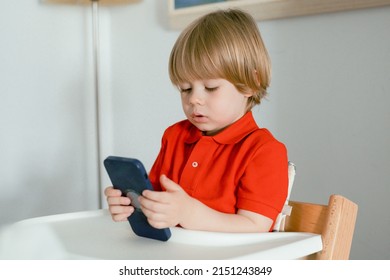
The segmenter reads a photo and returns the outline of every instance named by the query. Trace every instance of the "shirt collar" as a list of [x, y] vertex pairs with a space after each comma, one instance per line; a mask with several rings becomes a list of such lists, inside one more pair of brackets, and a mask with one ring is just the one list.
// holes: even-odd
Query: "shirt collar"
[[211, 137], [215, 141], [220, 144], [234, 144], [238, 142], [246, 136], [259, 128], [254, 120], [253, 115], [251, 111], [249, 111], [241, 118], [226, 128], [215, 136], [204, 136], [201, 131], [196, 128], [195, 126], [191, 126], [188, 138], [184, 141], [189, 144], [195, 143], [203, 137]]

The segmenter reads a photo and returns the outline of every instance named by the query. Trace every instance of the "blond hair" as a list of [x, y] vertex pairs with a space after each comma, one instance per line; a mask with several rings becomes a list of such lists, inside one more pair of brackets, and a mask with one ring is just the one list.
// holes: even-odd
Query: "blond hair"
[[256, 23], [250, 15], [242, 11], [235, 9], [231, 9], [213, 12], [206, 15], [193, 22], [181, 33], [172, 50], [169, 61], [169, 73], [172, 83], [176, 85], [180, 83], [203, 79], [213, 79], [220, 78], [225, 79], [234, 84], [238, 91], [245, 94], [249, 93], [253, 95], [248, 100], [248, 111], [257, 104], [260, 104], [262, 98], [266, 95], [266, 91], [270, 83], [271, 68], [269, 56], [262, 39]]

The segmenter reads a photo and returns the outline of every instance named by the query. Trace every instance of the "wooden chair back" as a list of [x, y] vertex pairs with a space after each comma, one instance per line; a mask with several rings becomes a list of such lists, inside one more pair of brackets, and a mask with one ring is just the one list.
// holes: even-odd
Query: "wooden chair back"
[[291, 215], [286, 218], [285, 231], [294, 232], [305, 232], [319, 234], [322, 236], [323, 250], [308, 257], [308, 259], [337, 260], [349, 259], [358, 208], [357, 204], [340, 195], [331, 195], [329, 199], [328, 205], [324, 205], [292, 201], [288, 201], [292, 208]]

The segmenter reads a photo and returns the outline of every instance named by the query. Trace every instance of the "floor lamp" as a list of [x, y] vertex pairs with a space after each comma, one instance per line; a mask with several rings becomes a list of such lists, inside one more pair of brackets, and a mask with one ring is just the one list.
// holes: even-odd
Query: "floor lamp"
[[100, 53], [99, 30], [99, 6], [111, 6], [125, 4], [130, 4], [142, 1], [140, 0], [42, 0], [42, 2], [50, 4], [79, 5], [91, 5], [92, 13], [92, 33], [93, 51], [94, 85], [95, 119], [96, 143], [97, 167], [97, 175], [99, 208], [102, 208], [102, 194], [100, 189], [102, 185], [101, 172], [101, 165], [102, 161], [101, 152], [101, 122], [100, 101], [99, 103], [100, 95], [100, 85], [99, 87], [100, 79]]

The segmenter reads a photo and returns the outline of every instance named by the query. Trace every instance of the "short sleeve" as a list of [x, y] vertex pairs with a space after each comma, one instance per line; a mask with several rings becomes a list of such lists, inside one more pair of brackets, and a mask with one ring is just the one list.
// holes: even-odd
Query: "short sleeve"
[[274, 139], [265, 143], [259, 147], [248, 162], [247, 166], [238, 186], [237, 201], [237, 208], [258, 213], [270, 218], [275, 221], [276, 217], [281, 211], [287, 197], [288, 189], [288, 165], [287, 150], [283, 144]]

